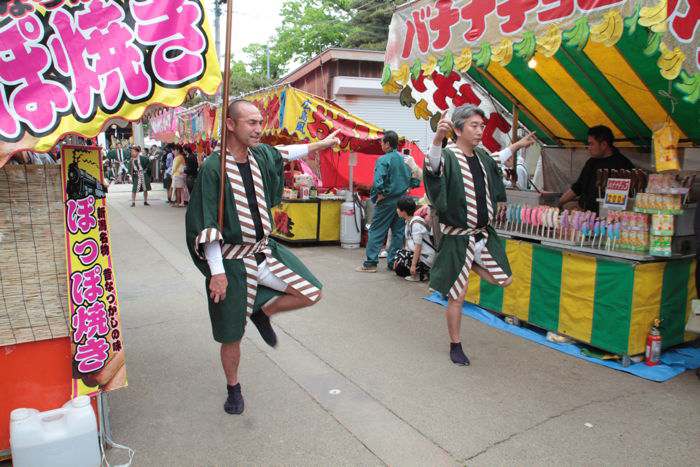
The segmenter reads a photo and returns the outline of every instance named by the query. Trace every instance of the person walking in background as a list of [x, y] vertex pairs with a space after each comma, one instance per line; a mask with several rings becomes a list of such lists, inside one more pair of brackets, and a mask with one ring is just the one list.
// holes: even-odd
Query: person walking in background
[[369, 236], [366, 249], [366, 261], [355, 269], [359, 272], [376, 272], [380, 253], [388, 231], [391, 230], [391, 238], [387, 257], [388, 269], [393, 270], [396, 253], [403, 243], [404, 231], [404, 220], [397, 214], [396, 209], [398, 200], [407, 193], [409, 189], [417, 187], [421, 184], [418, 179], [411, 176], [411, 170], [406, 164], [402, 155], [398, 153], [398, 134], [393, 131], [386, 131], [381, 143], [385, 155], [376, 161], [373, 186], [370, 193], [371, 201], [376, 205], [369, 231]]
[[185, 172], [186, 178], [186, 183], [188, 194], [191, 194], [197, 177], [199, 166], [199, 162], [197, 156], [192, 150], [188, 149], [187, 152]]
[[167, 201], [169, 205], [173, 203], [172, 176], [172, 172], [174, 160], [174, 153], [173, 155], [174, 145], [169, 143], [166, 148], [165, 154], [163, 186], [166, 191], [167, 195]]
[[129, 171], [128, 165], [129, 151], [124, 149], [121, 142], [117, 141], [115, 145], [115, 148], [109, 151], [107, 156], [110, 160], [110, 162], [117, 184], [124, 183]]
[[186, 197], [186, 175], [184, 174], [186, 163], [183, 146], [177, 144], [174, 149], [174, 159], [172, 171], [172, 187], [175, 192], [175, 198], [173, 206], [176, 207], [185, 207]]
[[148, 193], [151, 189], [151, 158], [143, 154], [141, 149], [138, 145], [131, 148], [131, 155], [130, 164], [132, 179], [132, 202], [131, 207], [135, 207], [136, 194], [139, 192], [143, 192], [145, 206], [150, 206], [148, 202]]

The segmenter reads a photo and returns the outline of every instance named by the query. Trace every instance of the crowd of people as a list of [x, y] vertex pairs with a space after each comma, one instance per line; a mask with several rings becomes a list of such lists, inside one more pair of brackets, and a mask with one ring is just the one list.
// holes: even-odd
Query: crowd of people
[[148, 206], [148, 193], [151, 189], [151, 181], [162, 181], [167, 194], [167, 203], [173, 207], [186, 207], [189, 201], [189, 195], [192, 191], [201, 164], [206, 155], [196, 152], [190, 147], [177, 144], [168, 144], [162, 148], [155, 145], [148, 149], [143, 149], [139, 146], [128, 147], [125, 143], [116, 142], [113, 148], [108, 151], [103, 164], [105, 179], [109, 184], [132, 183], [132, 207], [135, 206], [136, 193], [143, 193], [144, 199], [144, 205]]

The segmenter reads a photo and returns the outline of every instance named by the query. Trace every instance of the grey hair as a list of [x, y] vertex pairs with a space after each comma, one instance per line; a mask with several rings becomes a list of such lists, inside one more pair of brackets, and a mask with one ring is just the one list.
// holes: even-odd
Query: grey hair
[[481, 116], [485, 121], [487, 118], [484, 111], [478, 107], [472, 104], [465, 104], [456, 108], [455, 108], [452, 114], [451, 119], [454, 128], [458, 128], [462, 132], [465, 121], [474, 116], [477, 115]]

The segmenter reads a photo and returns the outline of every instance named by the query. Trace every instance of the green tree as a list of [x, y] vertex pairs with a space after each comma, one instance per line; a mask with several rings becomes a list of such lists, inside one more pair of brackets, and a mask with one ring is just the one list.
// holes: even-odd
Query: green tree
[[269, 86], [273, 84], [275, 80], [273, 79], [268, 80], [265, 74], [255, 73], [250, 73], [247, 64], [241, 61], [234, 61], [231, 66], [231, 73], [229, 83], [229, 96], [234, 97], [249, 93]]
[[350, 48], [357, 48], [375, 50], [385, 50], [387, 41], [389, 27], [394, 9], [398, 5], [405, 2], [405, 0], [352, 0], [350, 7], [352, 14], [351, 18], [349, 22], [350, 29], [343, 45]]
[[[251, 74], [258, 75], [267, 76], [267, 47], [265, 44], [251, 43], [242, 50], [249, 56], [248, 65], [248, 69]], [[285, 61], [274, 51], [274, 46], [270, 46], [270, 77], [275, 80], [281, 77], [285, 71]]]
[[282, 25], [277, 29], [273, 48], [274, 54], [282, 63], [288, 63], [293, 60], [305, 61], [329, 47], [336, 46], [343, 46], [349, 33], [349, 23], [351, 16], [351, 5], [354, 0], [288, 0], [283, 4], [281, 13]]

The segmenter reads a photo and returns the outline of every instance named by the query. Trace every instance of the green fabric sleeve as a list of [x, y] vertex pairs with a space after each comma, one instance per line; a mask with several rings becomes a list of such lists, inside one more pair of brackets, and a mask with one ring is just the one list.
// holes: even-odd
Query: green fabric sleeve
[[426, 194], [432, 206], [439, 212], [445, 212], [447, 209], [447, 184], [445, 172], [445, 151], [443, 151], [443, 160], [439, 169], [435, 173], [429, 169], [429, 165], [426, 163], [423, 169], [423, 180], [425, 187]]
[[218, 157], [211, 156], [204, 164], [194, 186], [188, 206], [186, 218], [187, 241], [191, 251], [200, 259], [204, 259], [203, 247], [206, 243], [214, 241], [222, 241], [223, 237], [218, 225], [219, 183], [220, 179], [216, 165], [218, 164]]
[[267, 194], [269, 203], [270, 203], [269, 208], [275, 207], [281, 203], [284, 187], [284, 160], [281, 153], [274, 147], [265, 145], [265, 163], [267, 167], [269, 185]]

